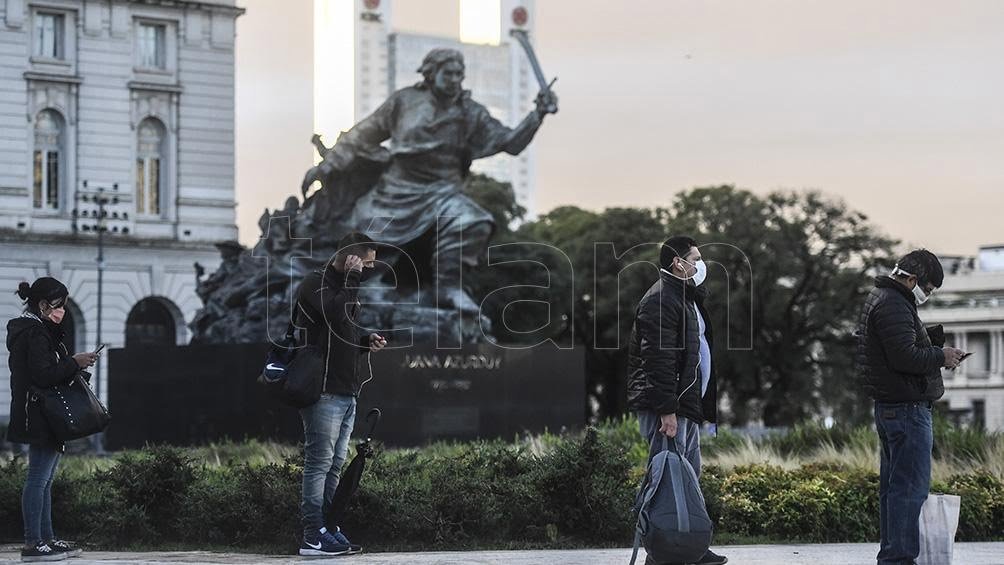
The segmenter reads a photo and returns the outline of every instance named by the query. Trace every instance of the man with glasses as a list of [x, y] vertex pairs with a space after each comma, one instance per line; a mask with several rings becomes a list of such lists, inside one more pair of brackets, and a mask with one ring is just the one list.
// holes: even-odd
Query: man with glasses
[[863, 388], [874, 400], [875, 423], [881, 442], [880, 499], [880, 550], [877, 557], [878, 565], [914, 563], [920, 551], [919, 517], [921, 509], [929, 493], [933, 442], [932, 421], [932, 406], [945, 392], [940, 368], [955, 369], [964, 354], [959, 348], [934, 346], [917, 310], [943, 282], [944, 274], [940, 261], [932, 252], [922, 249], [911, 252], [900, 259], [890, 274], [878, 277], [864, 304], [857, 331], [857, 348], [856, 363]]

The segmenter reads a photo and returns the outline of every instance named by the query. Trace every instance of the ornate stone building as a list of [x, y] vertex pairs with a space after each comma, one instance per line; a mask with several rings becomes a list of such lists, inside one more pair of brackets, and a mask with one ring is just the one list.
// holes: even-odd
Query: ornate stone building
[[[66, 323], [70, 345], [77, 350], [94, 349], [99, 342], [113, 348], [142, 343], [188, 343], [188, 324], [199, 307], [193, 263], [199, 262], [211, 272], [220, 261], [214, 242], [236, 239], [234, 180], [234, 55], [235, 21], [244, 11], [229, 0], [0, 0], [0, 248], [0, 311], [5, 319], [18, 315], [22, 304], [13, 292], [18, 283], [49, 274], [65, 282], [71, 291]], [[98, 337], [98, 221], [104, 242], [101, 331]], [[0, 398], [8, 397], [7, 355], [0, 356]], [[0, 401], [0, 423], [7, 418], [8, 404]], [[97, 382], [105, 394], [104, 378], [105, 362]]]
[[943, 371], [946, 389], [944, 400], [953, 414], [963, 421], [991, 430], [1004, 431], [1004, 246], [983, 246], [976, 257], [942, 257], [946, 275], [943, 285], [920, 311], [925, 324], [944, 324], [948, 343], [974, 354], [954, 371]]

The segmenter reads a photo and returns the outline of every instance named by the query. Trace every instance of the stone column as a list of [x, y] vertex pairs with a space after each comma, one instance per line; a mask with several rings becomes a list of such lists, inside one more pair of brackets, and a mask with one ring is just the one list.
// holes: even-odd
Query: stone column
[[1004, 349], [1004, 333], [1000, 330], [992, 330], [990, 333], [990, 375], [995, 376], [1002, 372], [1002, 349]]

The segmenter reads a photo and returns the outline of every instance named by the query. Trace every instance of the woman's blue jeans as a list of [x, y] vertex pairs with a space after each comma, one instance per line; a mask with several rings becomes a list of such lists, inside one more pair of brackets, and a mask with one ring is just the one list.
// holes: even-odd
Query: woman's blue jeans
[[55, 539], [52, 523], [51, 512], [51, 489], [60, 457], [60, 452], [55, 447], [40, 445], [31, 445], [29, 449], [29, 461], [27, 477], [22, 495], [22, 506], [24, 533], [26, 545], [34, 545], [39, 541], [49, 541]]

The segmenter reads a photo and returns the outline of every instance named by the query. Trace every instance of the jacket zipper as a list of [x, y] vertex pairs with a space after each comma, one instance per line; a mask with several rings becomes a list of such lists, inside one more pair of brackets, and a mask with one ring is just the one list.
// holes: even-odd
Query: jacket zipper
[[[681, 397], [694, 386], [699, 379], [699, 375], [700, 365], [699, 366], [700, 358], [700, 354], [698, 354], [699, 361], [697, 366], [694, 371], [694, 381], [678, 395], [678, 400], [683, 398]], [[684, 334], [683, 339], [686, 340], [686, 330], [684, 330]], [[694, 307], [696, 311], [696, 304]]]
[[325, 366], [323, 375], [322, 386], [322, 393], [326, 392], [326, 385], [328, 374], [330, 358], [331, 346], [331, 332], [329, 328], [325, 328], [327, 335], [327, 349], [325, 359]]
[[[27, 390], [25, 397], [25, 432], [29, 432], [29, 406], [31, 398], [31, 391]], [[42, 323], [42, 320], [37, 316], [29, 312], [24, 312], [21, 317], [29, 318]], [[59, 361], [58, 350], [56, 353], [57, 358], [57, 362]], [[61, 344], [64, 348], [65, 351], [65, 345]]]

